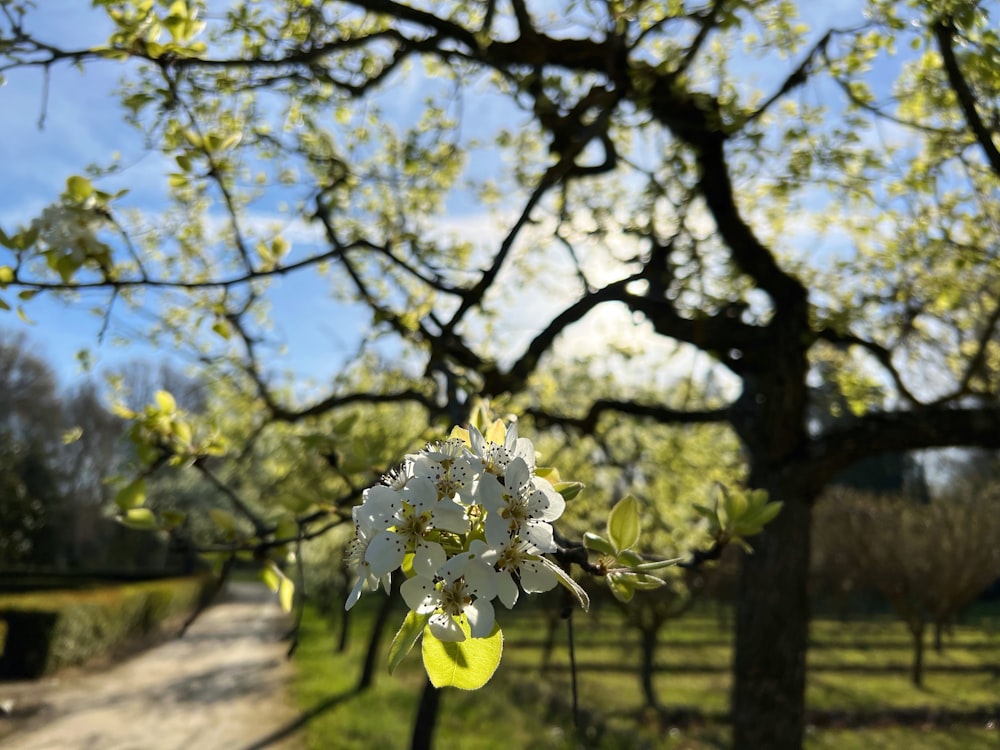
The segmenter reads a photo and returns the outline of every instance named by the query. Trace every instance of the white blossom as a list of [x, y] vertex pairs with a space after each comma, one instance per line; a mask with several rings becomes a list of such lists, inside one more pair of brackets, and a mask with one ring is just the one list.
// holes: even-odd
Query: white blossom
[[456, 621], [457, 617], [464, 615], [469, 623], [471, 637], [478, 638], [490, 636], [494, 626], [495, 612], [491, 601], [496, 595], [496, 570], [467, 554], [454, 556], [440, 571], [441, 580], [437, 582], [427, 576], [417, 575], [402, 584], [400, 592], [407, 605], [418, 614], [432, 613], [428, 621], [431, 632], [442, 641], [465, 641], [465, 635]]
[[485, 523], [486, 539], [489, 545], [498, 548], [506, 546], [510, 538], [519, 537], [531, 543], [543, 552], [553, 552], [557, 550], [550, 521], [560, 518], [565, 508], [565, 500], [546, 480], [533, 476], [528, 466], [520, 456], [511, 461], [503, 475], [503, 484], [489, 473], [480, 478], [479, 488], [482, 504], [487, 512]]

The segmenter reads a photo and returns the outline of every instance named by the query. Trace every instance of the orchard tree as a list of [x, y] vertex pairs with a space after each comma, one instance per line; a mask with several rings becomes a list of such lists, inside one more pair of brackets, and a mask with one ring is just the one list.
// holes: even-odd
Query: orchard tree
[[817, 529], [824, 529], [817, 542], [830, 557], [839, 558], [845, 573], [864, 586], [882, 594], [909, 631], [913, 644], [911, 680], [915, 686], [923, 686], [925, 637], [928, 626], [935, 627], [935, 647], [941, 651], [941, 630], [1000, 577], [1000, 552], [995, 541], [1000, 537], [1000, 517], [995, 489], [966, 494], [952, 492], [929, 503], [898, 495], [881, 496], [839, 488], [826, 493], [817, 507]]
[[[121, 64], [121, 112], [159, 156], [170, 205], [156, 206], [118, 191], [130, 178], [115, 161], [67, 180], [65, 192], [39, 215], [3, 228], [2, 305], [31, 305], [36, 294], [105, 290], [108, 321], [128, 304], [157, 316], [149, 337], [193, 348], [221, 374], [250, 386], [256, 424], [304, 424], [364, 399], [419, 404], [430, 419], [463, 420], [472, 397], [506, 394], [538, 423], [586, 434], [625, 414], [660, 423], [729, 424], [743, 445], [750, 485], [785, 503], [783, 511], [744, 563], [739, 593], [732, 714], [735, 748], [799, 748], [803, 738], [811, 505], [828, 479], [866, 455], [948, 445], [1000, 447], [997, 326], [1000, 55], [995, 2], [964, 0], [820, 4], [773, 0], [583, 0], [478, 2], [94, 0], [113, 28], [109, 39], [49, 40], [44, 6], [1, 0], [0, 73]], [[324, 392], [292, 390], [268, 365], [267, 282], [311, 272], [324, 279], [339, 303], [367, 306], [371, 323], [357, 360], [398, 362], [397, 376], [361, 393], [341, 377]], [[526, 396], [566, 356], [620, 369], [628, 383], [660, 384], [663, 398], [612, 396], [598, 391], [577, 411]], [[668, 373], [684, 367], [700, 379], [708, 368], [727, 374], [718, 408], [676, 408]], [[852, 411], [825, 431], [808, 418], [810, 384], [825, 371]], [[164, 399], [145, 418], [174, 450], [201, 451]], [[493, 207], [493, 225], [482, 212], [464, 235], [453, 211], [471, 196]], [[593, 331], [602, 322], [617, 341], [601, 344]]]

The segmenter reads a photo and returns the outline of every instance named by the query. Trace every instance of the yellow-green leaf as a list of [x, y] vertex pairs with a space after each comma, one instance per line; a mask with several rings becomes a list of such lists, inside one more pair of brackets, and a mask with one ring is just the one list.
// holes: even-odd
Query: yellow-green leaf
[[146, 497], [146, 482], [141, 478], [133, 481], [120, 490], [116, 495], [115, 500], [116, 505], [123, 511], [128, 511], [132, 509], [138, 508], [144, 505]]
[[94, 192], [94, 188], [91, 182], [87, 178], [77, 175], [73, 175], [67, 179], [66, 184], [67, 194], [74, 200], [80, 203], [85, 202]]
[[68, 445], [78, 441], [83, 435], [83, 428], [77, 426], [64, 432], [62, 436], [62, 441], [64, 445]]
[[293, 607], [295, 587], [293, 582], [288, 577], [282, 577], [279, 586], [278, 592], [280, 604], [284, 612], [291, 612]]
[[588, 550], [592, 550], [601, 554], [610, 555], [615, 555], [615, 550], [612, 544], [602, 537], [591, 532], [585, 532], [583, 536], [584, 545]]
[[616, 550], [627, 549], [635, 545], [638, 540], [640, 533], [639, 506], [638, 500], [633, 495], [628, 495], [615, 504], [608, 517], [607, 528], [610, 539]]
[[388, 670], [390, 675], [411, 650], [421, 635], [430, 616], [429, 614], [418, 614], [413, 611], [409, 611], [391, 643], [388, 656]]
[[497, 670], [502, 654], [503, 636], [498, 624], [494, 625], [492, 633], [484, 638], [471, 638], [470, 628], [464, 616], [457, 620], [466, 637], [462, 642], [444, 642], [435, 637], [427, 626], [424, 630], [422, 645], [422, 656], [425, 669], [432, 684], [436, 687], [454, 687], [466, 690], [475, 690], [486, 684]]
[[141, 530], [152, 530], [158, 527], [157, 521], [155, 515], [150, 509], [141, 507], [127, 509], [119, 519], [121, 523], [131, 528]]
[[214, 524], [220, 529], [229, 533], [235, 532], [236, 528], [236, 520], [232, 513], [220, 508], [213, 508], [209, 510], [209, 514]]
[[262, 580], [272, 592], [278, 592], [282, 578], [282, 577], [273, 566], [269, 565], [261, 569], [260, 576]]
[[176, 411], [176, 402], [173, 396], [168, 391], [160, 390], [155, 393], [154, 398], [161, 412], [170, 414]]

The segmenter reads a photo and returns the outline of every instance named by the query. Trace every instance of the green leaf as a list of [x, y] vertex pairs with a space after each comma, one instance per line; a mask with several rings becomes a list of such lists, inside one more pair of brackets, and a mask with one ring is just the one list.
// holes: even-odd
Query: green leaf
[[388, 656], [388, 670], [391, 674], [411, 650], [423, 632], [431, 614], [418, 614], [413, 611], [409, 611], [400, 627], [396, 633], [390, 646]]
[[630, 590], [652, 590], [666, 585], [666, 582], [660, 578], [647, 573], [631, 572], [616, 573], [615, 576], [618, 581], [625, 584]]
[[160, 390], [156, 392], [154, 397], [159, 408], [162, 412], [170, 414], [176, 411], [176, 402], [173, 396], [168, 391]]
[[561, 494], [566, 501], [571, 500], [579, 494], [585, 486], [582, 482], [567, 481], [565, 482], [559, 482], [553, 486], [555, 491]]
[[503, 634], [496, 623], [491, 634], [484, 638], [472, 638], [469, 626], [464, 616], [457, 620], [466, 637], [462, 642], [443, 642], [433, 635], [428, 626], [424, 629], [422, 643], [422, 656], [425, 669], [432, 684], [436, 687], [454, 687], [466, 690], [479, 689], [491, 679], [501, 660], [503, 645]]
[[639, 502], [632, 494], [620, 500], [611, 510], [608, 518], [607, 529], [610, 540], [616, 551], [627, 549], [635, 545], [640, 537]]
[[682, 557], [656, 561], [645, 562], [632, 568], [637, 571], [652, 571], [674, 566], [685, 561], [686, 558]]
[[746, 512], [748, 505], [747, 499], [743, 492], [737, 490], [733, 491], [723, 490], [724, 503], [724, 507], [726, 515], [727, 527], [732, 527], [741, 517]]
[[232, 335], [232, 331], [228, 322], [223, 319], [218, 319], [212, 326], [212, 331], [224, 339], [229, 340]]
[[213, 508], [209, 510], [209, 514], [214, 524], [223, 531], [229, 533], [234, 533], [236, 530], [236, 520], [232, 513], [220, 508]]
[[0, 266], [0, 288], [4, 288], [9, 284], [13, 282], [15, 277], [13, 269], [8, 266]]
[[120, 490], [116, 495], [115, 500], [115, 504], [123, 511], [127, 511], [138, 508], [144, 505], [146, 498], [146, 484], [144, 479], [140, 478], [133, 481]]
[[68, 445], [79, 441], [83, 436], [83, 428], [76, 426], [64, 432], [61, 437], [63, 444]]
[[570, 592], [577, 600], [581, 607], [585, 611], [589, 611], [590, 603], [589, 596], [583, 588], [560, 566], [541, 555], [532, 555], [529, 558], [543, 565], [555, 574], [560, 584]]
[[128, 527], [139, 530], [152, 530], [158, 528], [157, 520], [154, 514], [150, 509], [142, 507], [137, 507], [126, 510], [123, 515], [119, 517], [119, 521]]
[[261, 579], [268, 587], [273, 592], [278, 592], [281, 583], [282, 577], [273, 566], [269, 565], [261, 569], [260, 574]]
[[168, 530], [176, 529], [182, 525], [187, 517], [185, 512], [174, 510], [165, 510], [160, 514], [161, 528]]
[[646, 561], [641, 555], [629, 549], [620, 551], [616, 556], [616, 561], [625, 567], [634, 568]]
[[289, 251], [291, 246], [289, 242], [282, 237], [278, 236], [273, 239], [271, 244], [270, 251], [273, 258], [279, 259], [286, 255]]
[[278, 592], [279, 600], [282, 610], [287, 613], [292, 611], [294, 600], [295, 586], [291, 579], [287, 577], [282, 577], [279, 586]]
[[618, 600], [624, 603], [630, 602], [634, 595], [634, 588], [630, 585], [630, 581], [621, 574], [615, 573], [610, 573], [605, 578], [610, 591]]
[[758, 528], [758, 531], [777, 516], [782, 507], [782, 501], [770, 503], [751, 513], [746, 514], [741, 519], [741, 524], [751, 525]]
[[614, 555], [616, 551], [611, 543], [602, 537], [591, 532], [585, 532], [583, 536], [584, 546], [589, 550], [608, 555]]
[[79, 203], [85, 202], [94, 192], [94, 188], [91, 182], [87, 178], [77, 175], [73, 175], [66, 180], [66, 191], [70, 198]]

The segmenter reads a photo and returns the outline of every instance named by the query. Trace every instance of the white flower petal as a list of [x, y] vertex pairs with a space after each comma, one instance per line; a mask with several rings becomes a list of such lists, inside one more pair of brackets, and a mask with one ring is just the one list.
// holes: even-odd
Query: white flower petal
[[[484, 522], [485, 526], [486, 541], [491, 547], [498, 548], [505, 548], [510, 542], [512, 531], [512, 525], [510, 521], [504, 518], [497, 512], [492, 512], [487, 514]], [[515, 525], [513, 531], [517, 530]]]
[[536, 465], [535, 449], [533, 443], [529, 439], [523, 438], [519, 438], [512, 453], [513, 457], [523, 459], [529, 468], [533, 471]]
[[437, 571], [437, 575], [444, 579], [449, 585], [453, 583], [462, 576], [466, 568], [473, 556], [468, 553], [461, 553], [453, 556]]
[[481, 539], [474, 539], [470, 542], [468, 550], [470, 557], [477, 559], [491, 566], [495, 565], [501, 554], [499, 549], [490, 546]]
[[497, 577], [497, 598], [503, 603], [506, 608], [511, 609], [516, 604], [519, 594], [519, 588], [508, 571], [501, 571]]
[[419, 512], [431, 507], [437, 503], [438, 497], [437, 489], [435, 483], [426, 477], [415, 476], [408, 481], [401, 494], [403, 499], [410, 504]]
[[498, 480], [491, 474], [485, 474], [480, 478], [478, 487], [480, 500], [483, 507], [490, 512], [496, 511], [507, 506], [503, 497], [504, 489]]
[[349, 611], [359, 600], [362, 592], [365, 581], [365, 576], [359, 576], [345, 603], [345, 611]]
[[400, 493], [384, 485], [376, 485], [365, 490], [363, 503], [356, 508], [357, 512], [354, 516], [356, 522], [374, 529], [384, 529], [391, 524], [390, 518], [400, 510], [402, 499]]
[[369, 544], [365, 553], [365, 561], [369, 563], [372, 574], [379, 577], [391, 572], [402, 564], [406, 550], [406, 540], [399, 535], [392, 532], [383, 532], [373, 538]]
[[420, 614], [430, 613], [440, 605], [441, 598], [431, 579], [415, 576], [404, 581], [400, 588], [400, 593], [404, 601], [410, 609]]
[[444, 613], [439, 613], [431, 616], [428, 623], [432, 634], [440, 640], [450, 642], [460, 642], [465, 640], [466, 636], [456, 621], [451, 615]]
[[413, 568], [418, 576], [434, 577], [447, 560], [446, 552], [440, 544], [420, 540], [414, 549]]
[[473, 638], [481, 638], [489, 636], [493, 630], [495, 619], [495, 611], [491, 602], [485, 599], [478, 599], [470, 604], [465, 606], [464, 611], [470, 625], [470, 633]]
[[516, 421], [512, 420], [505, 430], [505, 435], [504, 446], [508, 452], [513, 453], [518, 440], [518, 425]]
[[559, 549], [554, 540], [553, 530], [550, 524], [542, 521], [538, 521], [528, 520], [520, 529], [520, 533], [527, 541], [535, 546], [542, 552], [555, 552]]
[[534, 479], [536, 490], [530, 494], [527, 500], [527, 507], [530, 517], [538, 520], [551, 521], [557, 520], [563, 513], [565, 509], [565, 500], [546, 480], [539, 478]]
[[486, 445], [486, 440], [480, 431], [473, 425], [469, 425], [469, 437], [472, 450], [477, 456], [482, 457], [485, 455]]
[[518, 569], [521, 586], [526, 593], [542, 593], [552, 589], [558, 584], [558, 579], [554, 573], [541, 563], [525, 559], [520, 565]]
[[504, 484], [508, 493], [513, 496], [519, 496], [523, 488], [531, 482], [531, 473], [529, 467], [523, 458], [515, 458], [508, 466], [504, 474]]
[[490, 566], [477, 559], [472, 559], [465, 568], [464, 575], [467, 589], [480, 599], [491, 600], [497, 595], [497, 572]]
[[464, 508], [451, 500], [443, 500], [432, 507], [432, 523], [434, 527], [460, 534], [466, 533], [469, 528], [469, 520]]

